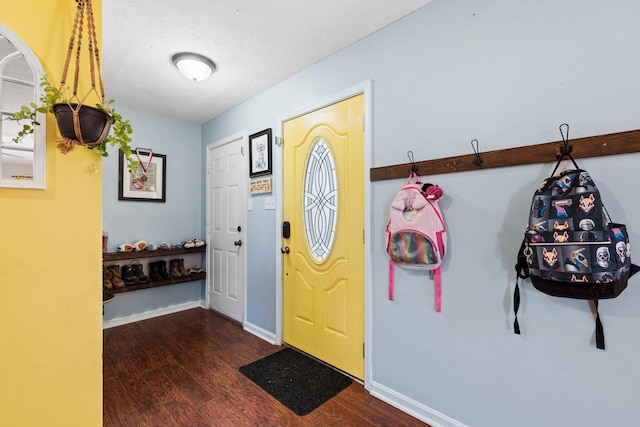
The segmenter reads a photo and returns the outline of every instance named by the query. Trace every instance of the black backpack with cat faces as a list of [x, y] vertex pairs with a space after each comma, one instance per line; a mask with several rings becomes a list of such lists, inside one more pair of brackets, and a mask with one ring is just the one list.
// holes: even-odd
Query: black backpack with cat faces
[[[565, 147], [551, 177], [544, 180], [533, 196], [528, 222], [515, 270], [520, 278], [529, 278], [536, 289], [551, 296], [579, 299], [594, 300], [596, 314], [596, 346], [600, 349], [605, 349], [603, 328], [598, 311], [598, 300], [615, 298], [626, 288], [629, 277], [638, 271], [639, 267], [631, 263], [629, 238], [625, 225], [613, 222], [609, 216], [602, 202], [600, 193], [588, 172], [578, 167], [570, 153], [570, 147], [565, 139]], [[514, 296], [514, 309], [516, 316], [514, 323], [514, 333], [520, 333], [517, 317], [520, 296], [517, 281]], [[567, 155], [575, 168], [556, 174], [559, 165]]]

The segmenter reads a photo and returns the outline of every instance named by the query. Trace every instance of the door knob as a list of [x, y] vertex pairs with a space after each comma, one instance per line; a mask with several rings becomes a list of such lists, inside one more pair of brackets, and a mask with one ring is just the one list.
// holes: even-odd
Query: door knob
[[236, 240], [238, 241], [234, 241], [234, 245], [236, 246], [240, 246], [242, 245], [242, 241], [240, 240]]
[[287, 254], [290, 253], [290, 248], [287, 246], [283, 247], [281, 247], [281, 251], [283, 254]]

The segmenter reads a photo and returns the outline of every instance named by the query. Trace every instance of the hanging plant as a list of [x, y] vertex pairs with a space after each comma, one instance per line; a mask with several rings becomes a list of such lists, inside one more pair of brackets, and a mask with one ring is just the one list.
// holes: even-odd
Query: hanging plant
[[[76, 0], [78, 4], [75, 20], [60, 84], [58, 87], [52, 85], [46, 76], [42, 76], [41, 85], [44, 91], [39, 100], [40, 104], [32, 103], [28, 106], [24, 106], [9, 118], [19, 122], [22, 127], [14, 141], [17, 142], [26, 136], [34, 133], [35, 127], [40, 124], [36, 121], [36, 112], [55, 114], [60, 136], [57, 140], [57, 149], [65, 155], [79, 145], [99, 151], [103, 157], [108, 156], [107, 145], [117, 147], [124, 152], [130, 171], [137, 168], [138, 162], [133, 159], [130, 143], [132, 130], [129, 120], [125, 120], [112, 106], [113, 100], [105, 100], [104, 88], [102, 80], [99, 53], [95, 29], [91, 0]], [[85, 13], [87, 25], [91, 88], [84, 96], [80, 97], [78, 91], [82, 45], [83, 28]], [[72, 88], [65, 85], [74, 47], [76, 52], [74, 81]], [[94, 94], [100, 101], [93, 107], [85, 104], [86, 99]], [[77, 37], [77, 48], [75, 42]]]

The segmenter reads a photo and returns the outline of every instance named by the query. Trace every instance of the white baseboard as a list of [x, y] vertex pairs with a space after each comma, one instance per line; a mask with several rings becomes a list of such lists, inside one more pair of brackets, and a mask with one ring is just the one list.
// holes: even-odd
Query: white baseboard
[[379, 399], [434, 427], [468, 427], [468, 426], [416, 401], [372, 380], [370, 394]]
[[161, 316], [195, 308], [203, 307], [202, 302], [199, 300], [170, 306], [133, 314], [103, 321], [103, 329], [107, 329], [113, 327]]
[[265, 330], [253, 324], [247, 322], [243, 324], [243, 329], [248, 332], [272, 344], [276, 345], [275, 334]]

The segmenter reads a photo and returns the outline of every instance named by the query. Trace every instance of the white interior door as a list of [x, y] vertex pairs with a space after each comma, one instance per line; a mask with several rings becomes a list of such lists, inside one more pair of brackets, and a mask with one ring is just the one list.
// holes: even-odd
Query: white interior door
[[207, 306], [212, 309], [240, 322], [244, 320], [245, 285], [245, 265], [246, 205], [247, 196], [246, 189], [247, 174], [246, 169], [246, 135], [240, 135], [209, 145], [207, 152], [207, 236], [208, 240], [207, 263]]

